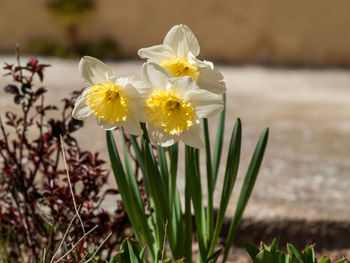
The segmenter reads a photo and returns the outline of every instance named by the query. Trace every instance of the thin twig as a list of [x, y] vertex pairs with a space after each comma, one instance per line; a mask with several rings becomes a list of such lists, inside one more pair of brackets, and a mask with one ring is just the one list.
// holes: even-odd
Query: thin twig
[[46, 261], [46, 248], [44, 248], [43, 253], [43, 263], [47, 262]]
[[61, 241], [61, 242], [55, 252], [50, 261], [50, 263], [52, 263], [58, 252], [62, 246], [70, 229], [71, 226], [77, 216], [76, 213], [73, 218], [71, 220]]
[[76, 244], [67, 252], [61, 257], [55, 262], [58, 263], [60, 261], [72, 252], [79, 243], [88, 235], [94, 230], [98, 227], [97, 225], [95, 226], [80, 238]]
[[91, 261], [95, 256], [104, 244], [110, 237], [112, 234], [112, 233], [111, 231], [108, 235], [102, 242], [98, 247], [94, 253], [94, 254], [90, 257], [91, 258], [83, 263], [87, 263]]
[[[30, 184], [31, 185], [35, 178], [37, 172], [38, 172], [41, 162], [42, 164], [43, 147], [44, 142], [43, 141], [43, 119], [44, 113], [42, 113], [40, 117], [40, 127], [39, 132], [40, 132], [39, 136], [38, 149], [36, 150], [39, 150], [39, 160], [36, 162], [34, 170], [32, 176]], [[41, 99], [41, 108], [43, 111], [44, 100], [44, 96], [42, 96]]]
[[4, 137], [5, 145], [7, 151], [9, 155], [9, 157], [10, 155], [12, 159], [16, 164], [18, 168], [19, 166], [19, 164], [16, 157], [12, 152], [10, 149], [8, 140], [4, 125], [3, 124], [1, 116], [0, 117], [0, 126], [2, 133]]
[[[16, 44], [16, 57], [18, 66], [21, 67], [20, 62], [20, 45], [18, 41]], [[23, 84], [23, 79], [22, 70], [19, 71], [20, 75], [20, 79], [22, 84]]]
[[37, 258], [37, 254], [36, 256], [34, 241], [32, 240], [30, 231], [28, 225], [29, 225], [28, 220], [28, 218], [24, 215], [23, 214], [21, 210], [21, 207], [17, 198], [17, 196], [13, 189], [10, 189], [11, 193], [17, 207], [25, 232], [28, 243], [29, 248], [30, 246], [31, 252], [36, 262]]
[[72, 197], [74, 208], [78, 218], [79, 218], [84, 235], [86, 232], [84, 227], [83, 222], [80, 216], [77, 208], [75, 199], [72, 186], [70, 179], [67, 162], [66, 163], [65, 152], [63, 143], [63, 139], [61, 135], [60, 134], [61, 147], [62, 151], [63, 159], [65, 165], [66, 173]]
[[163, 248], [162, 253], [161, 261], [163, 260], [165, 252], [165, 248], [166, 240], [167, 232], [168, 220], [166, 220], [164, 228], [165, 232], [164, 233]]

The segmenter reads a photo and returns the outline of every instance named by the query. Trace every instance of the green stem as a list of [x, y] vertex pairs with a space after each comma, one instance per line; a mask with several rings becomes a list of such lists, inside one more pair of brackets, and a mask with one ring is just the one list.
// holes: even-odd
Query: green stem
[[190, 147], [186, 145], [185, 148], [185, 241], [184, 239], [185, 247], [185, 254], [187, 261], [185, 262], [192, 262], [192, 223], [191, 202], [191, 197], [190, 178], [191, 174], [189, 173], [190, 169], [191, 161], [191, 149]]
[[217, 176], [220, 164], [222, 149], [224, 137], [225, 124], [226, 106], [226, 94], [225, 92], [222, 96], [224, 103], [224, 108], [220, 114], [218, 122], [214, 147], [213, 154], [213, 162], [212, 160], [213, 166], [213, 182], [214, 188], [215, 188]]
[[212, 165], [211, 156], [210, 141], [209, 132], [208, 121], [207, 119], [203, 119], [204, 136], [205, 142], [206, 161], [207, 177], [207, 193], [208, 197], [207, 202], [207, 227], [208, 239], [209, 237], [208, 244], [210, 241], [210, 239], [212, 235], [214, 222], [213, 203], [213, 195], [214, 187], [213, 180]]
[[169, 189], [170, 197], [169, 195], [170, 204], [172, 204], [174, 199], [175, 199], [176, 187], [177, 170], [178, 162], [178, 143], [175, 143], [175, 144], [171, 146], [168, 148], [170, 159], [170, 180]]

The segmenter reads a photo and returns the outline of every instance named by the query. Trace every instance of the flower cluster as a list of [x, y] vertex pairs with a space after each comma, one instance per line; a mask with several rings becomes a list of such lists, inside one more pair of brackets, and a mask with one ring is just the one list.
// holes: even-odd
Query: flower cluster
[[220, 94], [225, 93], [225, 85], [222, 74], [210, 62], [197, 59], [200, 50], [198, 42], [192, 31], [186, 25], [175, 25], [167, 34], [162, 44], [140, 49], [138, 53], [140, 57], [147, 60], [142, 69], [140, 78], [135, 77], [117, 78], [107, 66], [97, 59], [90, 57], [85, 57], [81, 59], [79, 66], [80, 73], [88, 86], [77, 100], [72, 114], [74, 118], [81, 120], [93, 115], [99, 125], [105, 129], [112, 129], [122, 126], [127, 133], [137, 135], [144, 134], [139, 123], [146, 123], [147, 130], [151, 141], [162, 146], [169, 146], [180, 140], [190, 146], [197, 148], [204, 147], [200, 134], [200, 119], [210, 117], [223, 110], [224, 104]]

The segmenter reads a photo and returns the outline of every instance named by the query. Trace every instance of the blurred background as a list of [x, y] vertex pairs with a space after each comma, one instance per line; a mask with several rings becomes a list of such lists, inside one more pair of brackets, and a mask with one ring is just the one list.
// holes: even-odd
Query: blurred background
[[[0, 48], [2, 60], [11, 62], [16, 43], [20, 43], [22, 53], [39, 57], [41, 61], [53, 65], [46, 70], [45, 85], [49, 88], [48, 101], [55, 104], [74, 90], [78, 90], [84, 87], [78, 71], [79, 56], [90, 55], [103, 59], [119, 76], [138, 74], [142, 63], [136, 54], [139, 48], [160, 44], [168, 31], [174, 24], [187, 24], [198, 38], [201, 48], [200, 59], [214, 61], [225, 77], [228, 97], [226, 136], [228, 142], [235, 118], [241, 117], [243, 125], [242, 165], [240, 169], [240, 183], [259, 135], [265, 126], [270, 126], [271, 133], [267, 151], [253, 197], [245, 216], [261, 219], [348, 220], [350, 215], [349, 201], [350, 197], [350, 105], [350, 31], [350, 1], [304, 0], [285, 1], [275, 0], [256, 1], [248, 0], [179, 0], [170, 2], [161, 0], [144, 1], [90, 0], [1, 0], [0, 17]], [[103, 131], [94, 124], [93, 120], [88, 120], [85, 129], [79, 134], [84, 146], [92, 151], [98, 150], [107, 158]], [[6, 94], [1, 91], [1, 115], [11, 107]], [[2, 77], [0, 83], [3, 87], [9, 80]], [[215, 119], [210, 126], [214, 134], [215, 128]]]
[[225, 1], [221, 0], [181, 0], [169, 2], [160, 0], [144, 1], [140, 0], [130, 1], [102, 0], [38, 0], [34, 1], [22, 0], [1, 0], [0, 19], [0, 51], [5, 52], [12, 52], [15, 44], [20, 41], [22, 51], [56, 56], [69, 56], [75, 53], [89, 53], [110, 58], [137, 58], [137, 49], [161, 42], [166, 33], [173, 25], [181, 23], [189, 25], [201, 42], [201, 57], [227, 63], [261, 63], [281, 65], [332, 66], [350, 66], [350, 37], [348, 25], [350, 24], [350, 3], [346, 0], [339, 0], [331, 3], [325, 0], [289, 1], [268, 0], [264, 1], [240, 0]]

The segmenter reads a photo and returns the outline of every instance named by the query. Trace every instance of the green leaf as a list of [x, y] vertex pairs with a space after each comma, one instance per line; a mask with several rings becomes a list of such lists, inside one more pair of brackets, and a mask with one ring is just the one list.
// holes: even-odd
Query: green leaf
[[[152, 199], [155, 211], [155, 218], [157, 234], [157, 241], [159, 249], [162, 250], [163, 245], [165, 224], [166, 222], [170, 225], [172, 225], [173, 216], [172, 216], [169, 204], [168, 185], [166, 185], [162, 179], [154, 154], [152, 146], [149, 140], [147, 135], [147, 131], [144, 124], [142, 126], [144, 131], [144, 135], [142, 139], [144, 153], [145, 167], [145, 173], [144, 177], [145, 181], [149, 188], [149, 193]], [[176, 245], [174, 241], [176, 233], [173, 232], [173, 227], [169, 227], [167, 232], [167, 236], [171, 250], [172, 251], [175, 249]]]
[[245, 249], [251, 258], [252, 259], [254, 259], [259, 252], [260, 251], [259, 248], [252, 244], [244, 241], [240, 241], [240, 245], [242, 245]]
[[143, 174], [145, 174], [145, 170], [144, 166], [143, 155], [141, 152], [136, 136], [132, 135], [130, 135], [130, 140], [134, 150], [135, 154], [136, 160]]
[[184, 242], [185, 252], [184, 254], [188, 262], [192, 262], [192, 224], [191, 201], [191, 180], [192, 160], [191, 147], [185, 145], [185, 208], [184, 231]]
[[321, 258], [318, 263], [331, 263], [331, 260], [327, 257], [325, 256]]
[[117, 258], [118, 260], [118, 254], [117, 254], [113, 256], [109, 262], [110, 263], [118, 263]]
[[277, 263], [289, 263], [289, 256], [286, 255], [280, 251], [277, 251], [277, 255], [276, 260]]
[[277, 251], [278, 249], [279, 237], [275, 237], [270, 246], [270, 251]]
[[218, 123], [217, 127], [217, 131], [215, 141], [213, 155], [213, 174], [214, 188], [215, 188], [217, 176], [219, 169], [222, 151], [223, 140], [224, 136], [225, 125], [226, 105], [226, 93], [223, 94], [224, 108], [220, 114]]
[[287, 244], [287, 248], [288, 252], [290, 255], [295, 257], [298, 261], [303, 262], [303, 257], [299, 250], [295, 248], [292, 244]]
[[134, 175], [129, 173], [131, 169], [127, 168], [128, 173], [125, 173], [116, 145], [114, 141], [113, 135], [111, 131], [107, 131], [106, 134], [107, 143], [112, 169], [122, 198], [124, 202], [125, 209], [127, 213], [136, 235], [139, 241], [142, 241], [144, 237], [146, 242], [151, 249], [151, 256], [154, 257], [154, 253], [155, 245], [154, 238], [150, 229], [147, 223], [147, 217], [146, 217], [142, 201], [137, 185]]
[[122, 263], [120, 262], [126, 263], [130, 263], [129, 251], [127, 241], [127, 239], [124, 239], [120, 247], [119, 252], [112, 258], [111, 263]]
[[170, 161], [170, 175], [171, 179], [169, 185], [169, 190], [170, 198], [169, 196], [170, 204], [172, 204], [172, 200], [174, 200], [175, 199], [177, 171], [178, 161], [178, 143], [176, 143], [174, 144], [168, 148], [169, 157]]
[[167, 162], [165, 154], [164, 148], [158, 145], [157, 144], [158, 162], [159, 162], [161, 178], [162, 178], [163, 182], [164, 185], [167, 186], [169, 185], [169, 174]]
[[203, 262], [207, 263], [215, 263], [218, 259], [218, 258], [220, 255], [222, 251], [222, 249], [221, 249], [217, 251], [211, 255], [208, 259]]
[[309, 247], [305, 248], [303, 255], [304, 263], [316, 263], [317, 261], [315, 257], [314, 247], [312, 246], [307, 246]]
[[144, 248], [140, 251], [139, 256], [139, 258], [143, 261], [144, 261], [146, 249], [146, 247], [142, 247]]
[[254, 258], [253, 263], [276, 263], [273, 260], [270, 252], [266, 250], [263, 250]]
[[257, 177], [263, 158], [268, 138], [268, 134], [269, 130], [267, 127], [262, 133], [256, 147], [243, 183], [237, 205], [235, 213], [233, 219], [231, 223], [226, 243], [224, 256], [223, 261], [224, 262], [226, 261], [230, 247], [233, 241], [234, 236], [236, 232], [238, 225], [249, 199]]
[[[205, 231], [209, 234], [208, 238], [212, 238], [210, 236], [212, 232], [214, 223], [213, 199], [214, 189], [214, 184], [213, 171], [211, 157], [210, 140], [208, 123], [208, 119], [204, 118], [203, 121], [204, 138], [205, 144], [206, 164], [206, 168], [207, 174], [206, 172], [207, 180], [207, 205], [206, 224], [207, 230]], [[208, 239], [208, 243], [210, 242]]]
[[206, 225], [206, 220], [204, 207], [203, 202], [201, 180], [200, 168], [199, 159], [199, 150], [191, 147], [189, 147], [189, 165], [185, 168], [190, 170], [186, 172], [186, 176], [189, 176], [190, 185], [192, 202], [194, 210], [195, 220], [197, 229], [196, 234], [198, 239], [199, 249], [199, 253], [200, 259], [204, 261], [207, 255], [207, 245], [206, 240], [208, 239], [208, 235]]
[[214, 250], [219, 236], [221, 231], [226, 211], [232, 192], [236, 180], [239, 164], [240, 159], [241, 141], [241, 135], [242, 131], [240, 119], [237, 119], [231, 137], [227, 159], [223, 185], [219, 209], [217, 217], [213, 236], [211, 238], [210, 248], [209, 249], [208, 254], [211, 254]]
[[176, 186], [177, 173], [178, 161], [178, 143], [176, 143], [169, 147], [168, 146], [168, 150], [170, 165], [170, 175], [169, 173], [170, 178], [168, 187], [169, 197], [169, 205], [171, 212], [172, 219], [169, 223], [169, 228], [172, 228], [172, 232], [177, 234], [174, 234], [174, 246], [172, 250], [173, 255], [177, 258], [181, 257], [185, 252], [185, 248], [183, 240], [184, 236], [184, 219], [182, 213], [182, 209], [181, 204], [180, 195]]
[[166, 193], [166, 189], [168, 189], [164, 184], [163, 180], [161, 180], [161, 177], [153, 151], [152, 146], [148, 140], [149, 139], [143, 139], [145, 155], [146, 173], [145, 179], [149, 180], [147, 181], [150, 188], [152, 200], [153, 200], [156, 212], [161, 218], [163, 222], [163, 229], [166, 219], [170, 212], [168, 199], [168, 195]]
[[[133, 187], [138, 189], [136, 180], [131, 179], [134, 178], [134, 172], [132, 168], [131, 162], [130, 160], [128, 151], [126, 145], [124, 132], [123, 128], [121, 128], [122, 136], [121, 135], [122, 141], [122, 145], [123, 153], [125, 168], [127, 176], [126, 179], [129, 180], [128, 184], [134, 184]], [[140, 200], [142, 203], [141, 199]]]
[[130, 243], [130, 242], [131, 241], [127, 240], [128, 249], [130, 261], [130, 263], [141, 263], [141, 261], [138, 257], [138, 256], [140, 252], [140, 251], [137, 250], [139, 249], [135, 249], [137, 245], [135, 244]]
[[278, 262], [277, 259], [277, 252], [279, 240], [278, 236], [276, 239], [275, 237], [270, 247], [270, 251], [272, 256], [272, 262]]
[[140, 263], [144, 262], [142, 258], [138, 255], [140, 255], [142, 251], [140, 242], [131, 240], [132, 239], [124, 239], [122, 243], [119, 251], [116, 255], [112, 257], [110, 263]]

